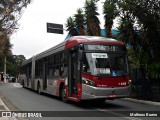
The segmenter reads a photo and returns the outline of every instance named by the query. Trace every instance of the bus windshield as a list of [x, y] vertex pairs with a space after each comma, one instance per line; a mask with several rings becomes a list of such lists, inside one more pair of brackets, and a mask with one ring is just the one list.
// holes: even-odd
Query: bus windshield
[[99, 76], [121, 76], [128, 75], [128, 69], [127, 58], [126, 54], [117, 54], [111, 53], [113, 54], [105, 53], [86, 53], [85, 56], [83, 67], [83, 72], [85, 72], [92, 75]]

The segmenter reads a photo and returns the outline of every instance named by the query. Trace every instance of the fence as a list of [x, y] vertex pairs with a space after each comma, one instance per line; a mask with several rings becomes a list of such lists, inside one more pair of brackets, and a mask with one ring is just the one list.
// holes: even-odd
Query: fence
[[156, 101], [160, 101], [160, 80], [158, 79], [154, 79], [150, 77], [146, 78], [143, 74], [143, 77], [141, 73], [140, 75], [140, 72], [136, 69], [131, 69], [130, 72], [131, 77], [132, 81], [131, 88], [131, 97], [134, 98], [148, 100]]

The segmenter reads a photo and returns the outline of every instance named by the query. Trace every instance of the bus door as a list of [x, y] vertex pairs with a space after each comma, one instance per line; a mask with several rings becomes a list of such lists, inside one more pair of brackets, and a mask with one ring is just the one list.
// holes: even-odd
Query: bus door
[[43, 60], [43, 89], [44, 91], [47, 87], [47, 59], [45, 57]]
[[69, 97], [73, 97], [77, 98], [77, 89], [78, 75], [78, 55], [77, 50], [73, 50], [69, 52], [69, 63], [68, 78], [68, 83]]

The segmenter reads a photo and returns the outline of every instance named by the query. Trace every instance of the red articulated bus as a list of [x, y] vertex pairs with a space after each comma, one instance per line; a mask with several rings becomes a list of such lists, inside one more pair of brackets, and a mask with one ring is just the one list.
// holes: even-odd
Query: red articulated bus
[[121, 42], [114, 39], [94, 36], [76, 36], [70, 38], [54, 47], [39, 54], [27, 60], [22, 64], [21, 69], [21, 73], [19, 78], [22, 82], [23, 86], [30, 89], [35, 90], [40, 94], [45, 93], [57, 96], [62, 98], [65, 102], [69, 100], [78, 102], [82, 100], [91, 100], [93, 99], [98, 100], [113, 99], [127, 97], [130, 92], [130, 86], [129, 82], [130, 82], [129, 74], [128, 65], [127, 53], [125, 45]]

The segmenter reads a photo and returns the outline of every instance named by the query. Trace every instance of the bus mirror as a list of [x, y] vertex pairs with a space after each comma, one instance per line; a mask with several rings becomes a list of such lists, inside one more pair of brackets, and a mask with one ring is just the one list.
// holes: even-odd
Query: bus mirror
[[82, 62], [83, 60], [83, 51], [81, 50], [79, 50], [79, 61]]
[[83, 44], [79, 44], [79, 50], [83, 50]]

